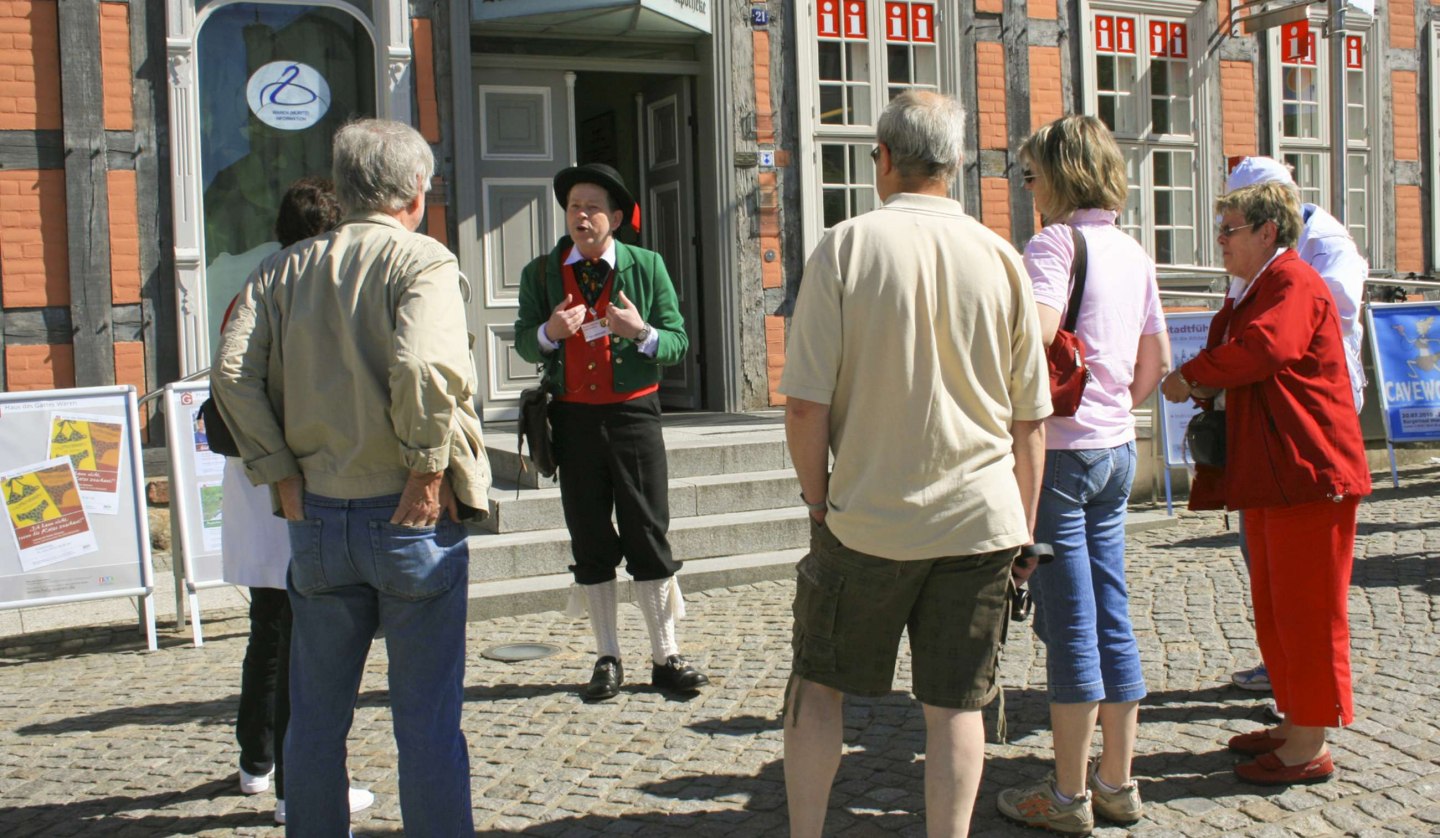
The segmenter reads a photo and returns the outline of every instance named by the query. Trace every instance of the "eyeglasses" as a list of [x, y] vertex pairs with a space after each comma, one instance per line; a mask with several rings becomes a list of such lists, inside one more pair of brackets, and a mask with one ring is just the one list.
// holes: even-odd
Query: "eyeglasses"
[[1025, 184], [1032, 184], [1035, 180], [1037, 176], [1032, 170], [1026, 168], [1022, 170], [1022, 179]]
[[1256, 222], [1247, 224], [1235, 226], [1218, 225], [1218, 233], [1220, 237], [1230, 237], [1237, 232], [1257, 226]]
[[880, 153], [880, 146], [878, 145], [873, 147], [869, 154], [870, 158], [874, 161], [878, 162], [878, 158]]

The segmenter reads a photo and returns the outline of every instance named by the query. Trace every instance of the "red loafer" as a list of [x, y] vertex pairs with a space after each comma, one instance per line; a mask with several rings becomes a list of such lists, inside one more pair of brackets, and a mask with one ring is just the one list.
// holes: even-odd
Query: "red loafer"
[[1304, 764], [1291, 766], [1286, 765], [1273, 753], [1260, 754], [1254, 761], [1236, 765], [1234, 769], [1236, 775], [1247, 782], [1258, 785], [1273, 786], [1316, 783], [1329, 780], [1335, 770], [1331, 755], [1327, 752]]
[[1282, 746], [1285, 739], [1273, 737], [1270, 734], [1272, 729], [1261, 729], [1256, 731], [1235, 736], [1228, 740], [1228, 746], [1229, 750], [1239, 753], [1255, 756], [1271, 752]]

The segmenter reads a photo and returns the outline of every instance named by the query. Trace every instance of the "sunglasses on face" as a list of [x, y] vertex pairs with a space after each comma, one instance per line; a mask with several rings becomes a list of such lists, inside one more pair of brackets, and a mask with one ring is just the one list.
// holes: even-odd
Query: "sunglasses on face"
[[1247, 224], [1234, 226], [1218, 225], [1218, 234], [1222, 237], [1230, 237], [1237, 232], [1255, 227], [1256, 223]]
[[1022, 181], [1026, 184], [1032, 184], [1038, 176], [1029, 168], [1022, 169]]

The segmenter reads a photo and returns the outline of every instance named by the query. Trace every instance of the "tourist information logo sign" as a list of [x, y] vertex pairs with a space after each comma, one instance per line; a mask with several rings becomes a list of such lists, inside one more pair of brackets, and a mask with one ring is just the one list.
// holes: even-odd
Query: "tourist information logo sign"
[[248, 80], [246, 93], [247, 103], [257, 118], [270, 127], [285, 130], [304, 130], [316, 124], [327, 112], [331, 103], [330, 89], [324, 77], [314, 68], [301, 62], [277, 61], [264, 64]]

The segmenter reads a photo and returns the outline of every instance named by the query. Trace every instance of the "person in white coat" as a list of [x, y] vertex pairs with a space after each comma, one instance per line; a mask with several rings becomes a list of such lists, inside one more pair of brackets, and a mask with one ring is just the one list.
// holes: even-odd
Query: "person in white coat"
[[[286, 583], [291, 548], [285, 520], [273, 514], [269, 486], [252, 486], [238, 457], [227, 457], [222, 479], [222, 574], [225, 581], [250, 588], [250, 634], [242, 669], [241, 689], [235, 733], [240, 748], [239, 781], [242, 794], [260, 794], [274, 785], [276, 800], [275, 821], [285, 824], [283, 744], [289, 718], [289, 652], [292, 621]], [[282, 249], [334, 228], [342, 215], [330, 180], [309, 176], [293, 183], [283, 197], [274, 230]], [[374, 795], [366, 789], [350, 788], [350, 812], [359, 812], [373, 803]]]
[[[1364, 298], [1364, 285], [1369, 273], [1368, 263], [1343, 223], [1319, 206], [1301, 200], [1303, 226], [1295, 248], [1299, 256], [1322, 277], [1334, 298], [1339, 317], [1351, 388], [1357, 413], [1362, 409], [1367, 381], [1363, 370], [1361, 355], [1364, 331], [1361, 315]], [[1244, 157], [1232, 170], [1226, 182], [1226, 192], [1261, 183], [1280, 183], [1290, 188], [1299, 200], [1300, 192], [1287, 165], [1270, 157]], [[1255, 667], [1234, 672], [1231, 681], [1242, 689], [1263, 692], [1271, 690], [1268, 672], [1263, 662]], [[1248, 567], [1249, 558], [1242, 533], [1241, 548]]]

